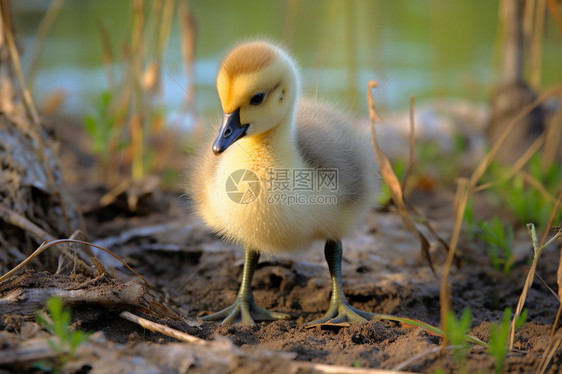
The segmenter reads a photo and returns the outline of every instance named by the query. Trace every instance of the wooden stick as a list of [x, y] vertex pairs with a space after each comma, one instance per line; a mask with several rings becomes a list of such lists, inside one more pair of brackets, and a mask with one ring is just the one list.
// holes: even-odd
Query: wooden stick
[[204, 340], [180, 331], [174, 329], [165, 325], [159, 324], [135, 315], [129, 312], [124, 311], [119, 314], [120, 317], [137, 324], [153, 332], [158, 332], [184, 342], [194, 343], [197, 344], [206, 345], [209, 343]]

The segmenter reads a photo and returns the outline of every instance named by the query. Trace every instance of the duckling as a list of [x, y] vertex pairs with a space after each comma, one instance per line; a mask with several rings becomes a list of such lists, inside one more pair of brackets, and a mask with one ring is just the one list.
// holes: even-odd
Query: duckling
[[332, 293], [329, 309], [323, 317], [308, 324], [366, 321], [373, 317], [373, 313], [359, 311], [350, 305], [343, 292], [341, 264], [342, 258], [342, 239], [349, 233], [372, 205], [377, 184], [376, 165], [368, 140], [351, 127], [352, 117], [328, 105], [299, 97], [300, 84], [297, 65], [287, 51], [277, 44], [262, 40], [255, 40], [238, 45], [228, 53], [222, 62], [217, 77], [217, 89], [223, 112], [223, 120], [215, 140], [198, 158], [192, 175], [190, 192], [196, 212], [209, 227], [225, 239], [243, 246], [244, 258], [242, 281], [234, 304], [218, 312], [202, 317], [204, 321], [221, 320], [224, 324], [240, 320], [244, 324], [255, 325], [254, 321], [288, 319], [289, 315], [263, 309], [254, 300], [251, 283], [261, 252], [271, 254], [303, 250], [319, 239], [325, 241], [325, 254], [332, 281]]

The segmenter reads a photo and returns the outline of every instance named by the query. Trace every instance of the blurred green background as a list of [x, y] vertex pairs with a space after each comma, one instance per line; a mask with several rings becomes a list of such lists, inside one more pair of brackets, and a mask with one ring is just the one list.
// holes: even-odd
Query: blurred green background
[[[295, 54], [302, 69], [304, 90], [307, 94], [330, 100], [367, 114], [366, 87], [368, 79], [376, 79], [381, 84], [375, 98], [379, 106], [389, 111], [407, 107], [411, 93], [419, 98], [461, 97], [474, 101], [487, 100], [498, 77], [501, 51], [498, 46], [498, 0], [404, 0], [396, 1], [356, 0], [350, 1], [322, 0], [256, 1], [245, 0], [227, 1], [192, 0], [188, 3], [197, 25], [194, 76], [196, 104], [202, 112], [218, 113], [219, 106], [214, 84], [218, 64], [225, 50], [237, 40], [254, 36], [266, 36], [285, 42]], [[40, 104], [55, 90], [64, 91], [66, 98], [62, 107], [63, 112], [80, 115], [89, 110], [94, 97], [107, 88], [99, 23], [107, 27], [117, 56], [131, 22], [132, 12], [128, 1], [104, 0], [66, 1], [46, 39], [34, 84], [35, 96]], [[169, 113], [175, 113], [185, 98], [184, 87], [190, 83], [184, 71], [180, 48], [180, 29], [175, 16], [167, 51], [162, 65], [166, 72], [163, 76], [162, 101]], [[18, 39], [23, 49], [22, 62], [25, 70], [30, 64], [30, 53], [38, 27], [51, 2], [43, 0], [13, 0], [13, 9]], [[543, 54], [542, 88], [562, 81], [562, 49], [559, 44], [557, 26], [547, 17]]]

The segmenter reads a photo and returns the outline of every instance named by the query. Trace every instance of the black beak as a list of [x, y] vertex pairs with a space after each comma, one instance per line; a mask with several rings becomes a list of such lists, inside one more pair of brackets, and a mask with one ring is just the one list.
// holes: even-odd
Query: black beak
[[239, 139], [245, 135], [248, 127], [248, 125], [242, 125], [240, 122], [240, 117], [239, 108], [228, 114], [224, 114], [222, 124], [219, 133], [212, 146], [212, 149], [215, 155], [219, 155]]

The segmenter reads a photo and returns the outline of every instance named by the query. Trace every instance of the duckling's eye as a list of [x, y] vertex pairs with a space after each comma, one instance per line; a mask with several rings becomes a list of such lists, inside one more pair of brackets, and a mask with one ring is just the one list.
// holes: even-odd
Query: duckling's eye
[[259, 93], [255, 95], [250, 99], [250, 105], [259, 105], [263, 102], [265, 97], [265, 93]]

